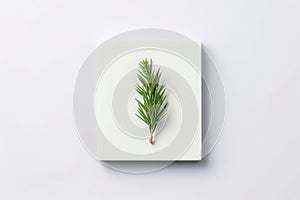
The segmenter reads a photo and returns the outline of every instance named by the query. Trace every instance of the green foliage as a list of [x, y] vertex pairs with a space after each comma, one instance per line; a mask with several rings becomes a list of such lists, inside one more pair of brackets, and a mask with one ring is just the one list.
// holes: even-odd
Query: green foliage
[[144, 122], [148, 125], [150, 134], [150, 143], [152, 144], [153, 133], [155, 130], [159, 121], [166, 116], [167, 112], [168, 103], [166, 99], [166, 95], [165, 92], [166, 90], [164, 85], [160, 84], [160, 79], [162, 74], [160, 69], [154, 70], [152, 64], [152, 58], [149, 63], [147, 59], [143, 59], [139, 64], [139, 69], [137, 75], [139, 82], [140, 80], [140, 85], [136, 85], [136, 91], [142, 96], [143, 102], [135, 98], [138, 104], [138, 109], [136, 115]]

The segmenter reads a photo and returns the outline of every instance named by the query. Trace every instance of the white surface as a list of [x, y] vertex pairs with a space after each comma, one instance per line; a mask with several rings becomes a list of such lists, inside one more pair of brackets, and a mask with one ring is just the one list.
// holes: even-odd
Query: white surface
[[[131, 199], [141, 196], [145, 199], [247, 199], [300, 199], [300, 168], [299, 152], [300, 148], [300, 132], [299, 123], [300, 103], [299, 17], [300, 2], [295, 0], [277, 1], [242, 0], [188, 1], [177, 2], [171, 1], [64, 1], [0, 1], [0, 89], [1, 93], [0, 116], [0, 199], [99, 199], [105, 197]], [[171, 29], [203, 41], [203, 45], [218, 66], [225, 85], [227, 98], [227, 116], [223, 134], [212, 154], [206, 159], [197, 164], [185, 163], [177, 163], [159, 172], [140, 176], [123, 174], [107, 169], [94, 161], [81, 145], [75, 133], [72, 116], [72, 95], [74, 82], [81, 64], [95, 46], [95, 41], [105, 39], [120, 32], [145, 26]]]
[[[178, 135], [182, 122], [182, 113], [180, 99], [169, 90], [167, 88], [169, 106], [168, 107], [168, 123], [164, 126], [161, 134], [155, 135], [154, 139], [155, 143], [154, 145], [149, 145], [149, 138], [137, 139], [133, 137], [129, 137], [124, 131], [118, 124], [114, 117], [112, 110], [113, 93], [119, 82], [127, 73], [137, 68], [139, 61], [147, 57], [152, 59], [155, 64], [166, 66], [175, 71], [182, 76], [193, 91], [199, 107], [201, 106], [201, 91], [200, 87], [201, 81], [201, 76], [199, 76], [199, 72], [189, 63], [180, 57], [164, 50], [158, 50], [140, 49], [129, 52], [113, 61], [106, 69], [99, 78], [95, 94], [95, 115], [100, 128], [107, 140], [115, 147], [122, 151], [134, 154], [150, 154], [164, 149], [173, 142]], [[201, 160], [201, 132], [201, 117], [198, 124], [197, 132], [193, 133], [194, 139], [189, 147], [185, 149], [187, 152], [187, 157], [183, 151], [180, 155], [171, 155], [167, 158], [165, 157], [156, 157], [152, 160]], [[99, 149], [106, 154], [101, 155], [101, 160], [116, 160], [114, 156], [111, 155], [109, 149], [102, 149], [99, 145]], [[162, 70], [163, 76], [161, 81], [167, 84], [168, 80], [166, 77], [173, 78], [169, 76]], [[136, 158], [125, 157], [121, 155], [119, 155], [117, 160], [136, 160]], [[139, 122], [141, 120], [137, 117], [136, 117]], [[136, 109], [132, 112], [136, 113]], [[199, 108], [199, 114], [201, 111]], [[173, 85], [172, 87], [177, 87]]]

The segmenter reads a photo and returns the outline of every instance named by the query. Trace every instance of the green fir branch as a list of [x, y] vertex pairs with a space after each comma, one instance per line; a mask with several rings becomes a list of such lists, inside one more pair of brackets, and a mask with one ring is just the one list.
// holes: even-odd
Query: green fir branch
[[167, 112], [168, 103], [166, 97], [165, 91], [166, 91], [165, 85], [160, 84], [160, 80], [162, 73], [160, 69], [154, 70], [152, 63], [152, 59], [150, 59], [150, 63], [147, 59], [140, 61], [139, 68], [137, 75], [140, 85], [136, 85], [136, 90], [141, 97], [142, 97], [143, 101], [136, 99], [138, 106], [137, 112], [136, 114], [138, 118], [148, 125], [150, 134], [149, 142], [153, 145], [153, 134], [156, 129], [158, 122], [166, 116]]

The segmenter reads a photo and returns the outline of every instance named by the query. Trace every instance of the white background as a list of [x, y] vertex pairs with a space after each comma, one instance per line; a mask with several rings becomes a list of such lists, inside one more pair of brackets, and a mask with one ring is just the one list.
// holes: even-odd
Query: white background
[[[170, 1], [155, 0], [149, 1], [101, 1], [47, 0], [7, 1], [1, 0], [0, 5], [0, 162], [0, 199], [73, 199], [159, 199], [300, 199], [300, 164], [299, 160], [300, 144], [299, 114], [300, 110], [300, 62], [299, 58], [300, 36], [300, 2], [295, 0], [275, 1], [254, 0]], [[223, 134], [218, 144], [210, 156], [201, 163], [177, 163], [161, 171], [144, 175], [133, 175], [120, 173], [109, 169], [96, 162], [86, 151], [80, 143], [75, 131], [72, 116], [72, 93], [76, 77], [81, 65], [97, 43], [121, 32], [144, 27], [166, 28], [182, 33], [196, 40], [200, 39], [220, 71], [226, 89], [227, 103], [227, 115]]]

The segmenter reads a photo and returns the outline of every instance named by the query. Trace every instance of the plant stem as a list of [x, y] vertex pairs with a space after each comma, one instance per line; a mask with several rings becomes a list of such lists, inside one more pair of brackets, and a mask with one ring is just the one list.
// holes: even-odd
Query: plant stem
[[150, 130], [150, 136], [149, 140], [150, 144], [153, 144], [153, 130]]

